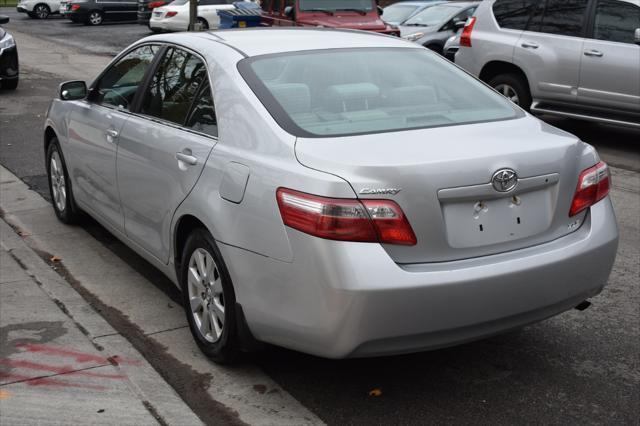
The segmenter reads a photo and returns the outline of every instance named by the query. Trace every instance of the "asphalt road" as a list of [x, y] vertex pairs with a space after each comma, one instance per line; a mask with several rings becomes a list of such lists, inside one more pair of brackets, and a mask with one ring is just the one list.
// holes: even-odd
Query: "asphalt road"
[[[541, 423], [566, 424], [638, 424], [640, 401], [640, 371], [638, 360], [640, 349], [640, 289], [638, 285], [638, 270], [640, 225], [638, 215], [638, 184], [616, 188], [615, 203], [622, 235], [618, 259], [607, 288], [594, 301], [594, 306], [585, 312], [573, 311], [516, 332], [449, 349], [406, 356], [338, 361], [325, 360], [282, 349], [270, 347], [248, 360], [257, 364], [285, 389], [329, 424], [408, 424], [427, 423], [486, 424]], [[49, 101], [60, 81], [57, 75], [34, 72], [24, 63], [26, 72], [18, 92], [0, 92], [0, 162], [48, 198], [42, 152], [42, 121]], [[85, 53], [93, 49], [101, 54], [118, 50], [148, 32], [142, 26], [127, 24], [90, 28], [68, 24], [59, 18], [40, 22], [18, 17], [7, 28], [77, 47]], [[623, 169], [627, 183], [640, 180], [640, 132], [567, 120], [552, 120], [553, 124], [573, 132], [597, 147], [605, 161]], [[98, 239], [148, 277], [152, 277], [160, 288], [170, 289], [156, 271], [96, 224], [89, 221], [85, 226]], [[381, 389], [381, 397], [368, 396], [372, 389]]]

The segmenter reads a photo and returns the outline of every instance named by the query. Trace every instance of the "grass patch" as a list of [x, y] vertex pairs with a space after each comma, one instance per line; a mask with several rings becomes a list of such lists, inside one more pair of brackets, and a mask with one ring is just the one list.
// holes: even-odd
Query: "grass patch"
[[18, 1], [19, 0], [0, 0], [0, 7], [14, 7], [17, 5]]

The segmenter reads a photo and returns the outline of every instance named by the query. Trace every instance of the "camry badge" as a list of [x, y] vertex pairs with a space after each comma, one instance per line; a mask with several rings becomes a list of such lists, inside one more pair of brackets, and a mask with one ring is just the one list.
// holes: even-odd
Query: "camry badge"
[[371, 195], [395, 195], [399, 193], [402, 189], [398, 188], [364, 188], [359, 191], [360, 194]]
[[508, 168], [504, 168], [497, 171], [493, 174], [491, 181], [493, 187], [496, 191], [501, 192], [508, 192], [515, 188], [518, 182], [518, 178], [517, 173], [513, 170]]

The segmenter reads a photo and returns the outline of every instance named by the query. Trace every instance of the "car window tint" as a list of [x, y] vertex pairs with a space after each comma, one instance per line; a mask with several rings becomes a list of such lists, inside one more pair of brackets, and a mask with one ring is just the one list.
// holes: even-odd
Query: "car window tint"
[[634, 44], [634, 33], [637, 28], [640, 28], [640, 7], [627, 2], [612, 0], [599, 0], [597, 6], [594, 27], [594, 39]]
[[460, 22], [460, 21], [464, 22], [468, 20], [474, 13], [476, 8], [474, 7], [475, 8], [470, 8], [457, 15], [453, 18], [453, 22]]
[[181, 49], [169, 48], [166, 53], [160, 65], [153, 76], [142, 103], [141, 113], [179, 124], [183, 124], [194, 98], [200, 87], [206, 79], [206, 69], [203, 62], [197, 57]]
[[526, 28], [533, 11], [542, 2], [534, 0], [498, 0], [493, 6], [493, 12], [497, 22], [500, 27], [510, 29], [523, 30]]
[[[583, 35], [584, 17], [586, 11], [588, 0], [547, 0], [539, 31], [545, 33], [568, 36], [580, 37]], [[531, 30], [536, 31], [536, 28], [530, 27]]]
[[103, 75], [97, 85], [97, 94], [96, 103], [129, 109], [138, 88], [159, 47], [154, 45], [147, 45], [136, 49], [129, 53], [108, 69]]
[[439, 126], [449, 126], [474, 122], [515, 118], [519, 112], [508, 100], [464, 72], [442, 59], [435, 57], [425, 49], [403, 48], [364, 48], [360, 49], [338, 49], [334, 51], [311, 51], [259, 56], [240, 61], [238, 68], [244, 78], [278, 123], [288, 132], [297, 136], [323, 136], [373, 133]]
[[193, 105], [192, 109], [186, 122], [185, 127], [189, 128], [202, 133], [208, 134], [212, 136], [217, 136], [217, 123], [211, 90], [207, 81], [201, 89]]

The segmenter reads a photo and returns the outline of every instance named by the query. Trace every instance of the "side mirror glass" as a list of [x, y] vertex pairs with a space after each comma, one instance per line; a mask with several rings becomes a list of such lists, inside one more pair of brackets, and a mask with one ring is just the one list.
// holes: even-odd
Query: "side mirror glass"
[[634, 39], [635, 43], [640, 45], [640, 28], [638, 28], [635, 30]]
[[4, 15], [0, 15], [0, 25], [9, 23], [10, 19], [8, 16]]
[[382, 7], [378, 6], [377, 7], [377, 8], [379, 16], [382, 16], [384, 11]]
[[286, 6], [284, 10], [284, 15], [288, 17], [292, 17], [293, 16], [293, 12], [294, 10], [292, 6]]
[[60, 99], [65, 101], [74, 100], [85, 99], [87, 96], [87, 87], [85, 81], [69, 81], [61, 84], [59, 92], [60, 94]]

